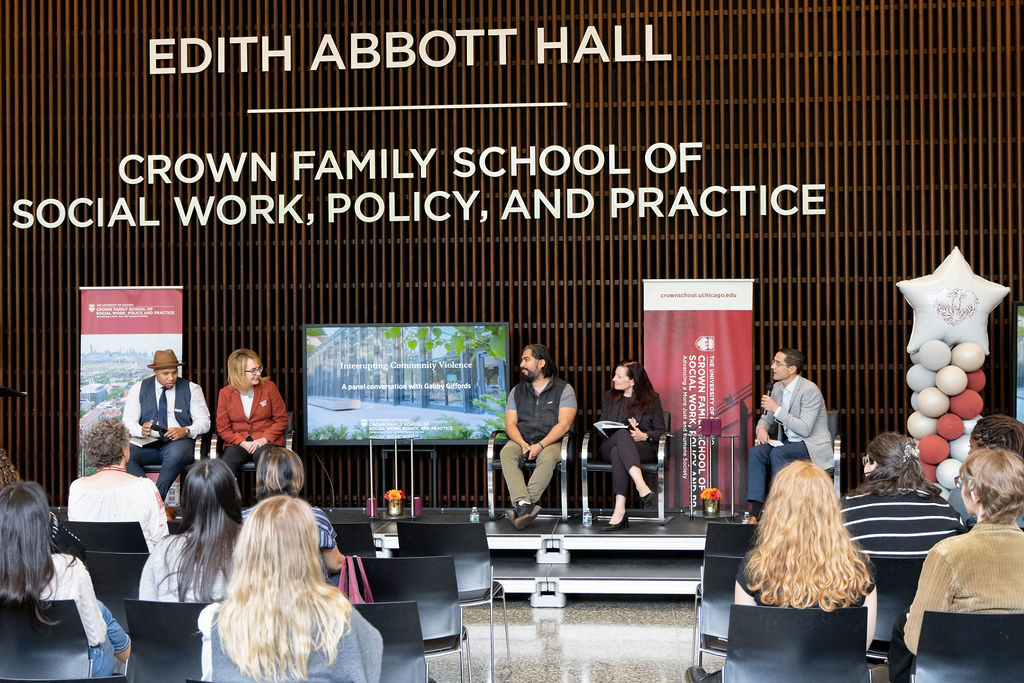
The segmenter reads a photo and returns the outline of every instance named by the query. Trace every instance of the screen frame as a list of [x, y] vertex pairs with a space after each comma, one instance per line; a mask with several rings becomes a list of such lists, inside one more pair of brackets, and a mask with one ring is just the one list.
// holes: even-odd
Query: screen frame
[[305, 351], [307, 330], [311, 328], [374, 328], [397, 327], [409, 328], [422, 327], [452, 327], [497, 326], [504, 327], [505, 333], [506, 377], [507, 383], [503, 400], [507, 400], [507, 396], [513, 385], [510, 373], [509, 353], [510, 345], [509, 337], [510, 325], [509, 321], [486, 321], [482, 322], [435, 322], [343, 323], [305, 324], [301, 325], [302, 371], [302, 430], [303, 447], [346, 446], [365, 446], [376, 444], [384, 446], [397, 444], [399, 448], [411, 443], [418, 447], [465, 445], [472, 446], [487, 445], [489, 438], [463, 439], [415, 439], [411, 437], [368, 439], [326, 440], [309, 441], [308, 378], [307, 362], [310, 355]]
[[1024, 423], [1024, 401], [1018, 399], [1018, 393], [1024, 393], [1024, 351], [1019, 346], [1018, 327], [1019, 321], [1024, 315], [1024, 301], [1020, 300], [1012, 302], [1012, 308], [1009, 334], [1014, 361], [1013, 368], [1013, 374], [1009, 383], [1010, 387], [1010, 396], [1014, 417], [1020, 422]]

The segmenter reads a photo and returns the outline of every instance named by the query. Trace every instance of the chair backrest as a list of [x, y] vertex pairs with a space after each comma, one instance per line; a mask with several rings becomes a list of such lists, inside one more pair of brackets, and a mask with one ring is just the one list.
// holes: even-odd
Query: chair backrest
[[663, 416], [665, 427], [665, 431], [671, 435], [671, 415], [670, 411], [665, 410], [667, 411], [663, 411]]
[[753, 544], [753, 538], [757, 529], [757, 525], [711, 522], [707, 526], [704, 550], [704, 555], [715, 555], [727, 557], [743, 557]]
[[148, 553], [117, 553], [97, 552], [86, 550], [86, 564], [91, 577], [97, 599], [103, 602], [110, 611], [115, 620], [124, 628], [126, 622], [124, 603], [126, 598], [137, 599], [142, 571], [149, 556]]
[[839, 433], [839, 410], [827, 410], [827, 419], [828, 427], [832, 440], [835, 440]]
[[451, 556], [433, 557], [365, 558], [363, 563], [375, 601], [390, 602], [412, 601], [417, 603], [423, 639], [430, 640], [461, 635], [462, 627], [454, 560]]
[[490, 553], [484, 526], [478, 523], [427, 523], [398, 521], [396, 525], [400, 551], [403, 556], [453, 556], [459, 591], [461, 599], [466, 599], [468, 594], [491, 590], [492, 581]]
[[124, 602], [127, 619], [126, 629], [130, 632], [132, 640], [132, 655], [127, 671], [129, 681], [136, 682], [158, 681], [181, 681], [187, 677], [202, 678], [202, 635], [197, 626], [198, 615], [209, 603], [187, 603], [143, 601], [128, 598]]
[[33, 618], [16, 609], [9, 607], [0, 607], [0, 676], [16, 678], [84, 678], [89, 676], [90, 670], [88, 643], [75, 602], [71, 600], [51, 601], [45, 613], [48, 619], [57, 622], [50, 626], [40, 624]]
[[371, 526], [369, 522], [356, 522], [352, 523], [333, 523], [332, 525], [337, 535], [338, 551], [345, 555], [357, 555], [363, 557], [376, 557], [376, 549]]
[[68, 521], [63, 523], [68, 529], [80, 539], [87, 550], [106, 552], [137, 553], [148, 553], [149, 549], [144, 536], [139, 522], [102, 522]]
[[867, 621], [867, 607], [843, 608], [828, 612], [818, 609], [801, 609], [738, 605], [732, 605], [724, 679], [730, 683], [756, 682], [761, 683], [784, 683], [832, 681], [869, 681], [865, 652]]
[[423, 637], [416, 603], [408, 600], [403, 602], [381, 602], [355, 605], [356, 610], [373, 626], [378, 630], [383, 640], [383, 650], [381, 672], [381, 681], [425, 681], [427, 670], [424, 654]]
[[924, 559], [923, 557], [908, 558], [872, 557], [875, 568], [875, 583], [877, 587], [877, 607], [874, 640], [884, 642], [890, 642], [893, 623], [903, 614], [907, 612], [915, 596]]
[[951, 613], [925, 611], [923, 618], [916, 660], [915, 680], [919, 683], [942, 681], [973, 682], [1010, 680], [1024, 669], [1024, 614], [999, 614]]
[[734, 600], [736, 577], [742, 558], [711, 555], [705, 555], [702, 571], [700, 616], [699, 631], [702, 635], [723, 639], [728, 637], [730, 610]]

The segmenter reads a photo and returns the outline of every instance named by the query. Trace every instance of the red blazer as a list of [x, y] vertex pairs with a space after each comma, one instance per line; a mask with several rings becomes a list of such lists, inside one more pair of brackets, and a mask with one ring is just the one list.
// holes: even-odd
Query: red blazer
[[288, 424], [288, 417], [284, 401], [275, 383], [270, 380], [264, 380], [254, 388], [254, 394], [249, 419], [245, 416], [239, 392], [230, 385], [223, 387], [218, 394], [216, 425], [220, 440], [227, 446], [239, 444], [251, 436], [253, 440], [265, 438], [270, 442], [281, 446], [285, 444], [283, 436]]

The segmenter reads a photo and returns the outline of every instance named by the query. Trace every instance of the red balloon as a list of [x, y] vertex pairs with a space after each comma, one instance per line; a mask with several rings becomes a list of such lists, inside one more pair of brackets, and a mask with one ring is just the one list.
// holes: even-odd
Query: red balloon
[[950, 398], [950, 412], [954, 413], [963, 419], [971, 419], [980, 415], [984, 405], [982, 399], [976, 390], [967, 389], [963, 392], [955, 396]]
[[949, 457], [950, 451], [949, 441], [938, 435], [928, 435], [921, 439], [918, 444], [919, 456], [923, 468], [925, 464], [932, 466], [934, 477], [934, 467], [944, 460]]
[[986, 384], [986, 377], [983, 370], [979, 369], [971, 372], [967, 374], [968, 381], [967, 388], [976, 392], [983, 390]]
[[938, 419], [937, 424], [937, 434], [948, 441], [952, 441], [963, 435], [964, 429], [963, 420], [958, 416], [952, 413], [947, 413]]
[[922, 471], [923, 475], [930, 481], [937, 484], [937, 466], [928, 464], [923, 462], [920, 464]]

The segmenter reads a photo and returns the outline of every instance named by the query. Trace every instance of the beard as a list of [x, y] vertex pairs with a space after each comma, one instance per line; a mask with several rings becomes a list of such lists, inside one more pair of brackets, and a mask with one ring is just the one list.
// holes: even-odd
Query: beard
[[532, 382], [535, 381], [539, 376], [539, 371], [531, 371], [526, 368], [521, 368], [521, 374], [525, 380]]

